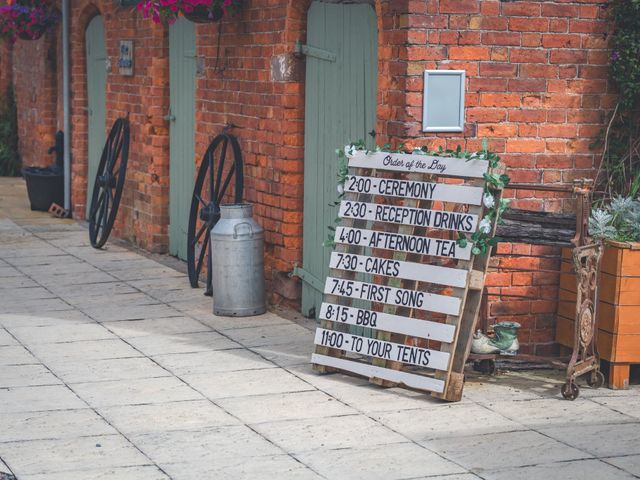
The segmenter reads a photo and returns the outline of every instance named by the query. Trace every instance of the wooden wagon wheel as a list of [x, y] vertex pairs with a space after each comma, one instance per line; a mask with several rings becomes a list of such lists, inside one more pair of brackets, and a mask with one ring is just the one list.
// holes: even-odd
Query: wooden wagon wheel
[[101, 157], [94, 184], [89, 213], [89, 234], [91, 245], [95, 248], [101, 248], [106, 242], [112, 229], [118, 210], [124, 184], [129, 150], [130, 130], [128, 117], [116, 119], [106, 141]]
[[[229, 188], [231, 181], [235, 176], [233, 195], [233, 203], [242, 203], [243, 195], [243, 161], [239, 144], [235, 136], [227, 133], [222, 133], [213, 140], [205, 152], [196, 180], [191, 205], [188, 229], [187, 258], [189, 278], [192, 287], [199, 287], [199, 278], [206, 258], [207, 260], [207, 288], [205, 294], [211, 295], [211, 274], [209, 249], [210, 231], [220, 218], [220, 206]], [[229, 159], [229, 150], [231, 154]]]

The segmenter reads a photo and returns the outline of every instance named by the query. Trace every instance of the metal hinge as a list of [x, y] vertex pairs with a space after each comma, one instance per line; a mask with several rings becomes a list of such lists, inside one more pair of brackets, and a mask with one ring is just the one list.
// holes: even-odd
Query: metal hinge
[[295, 47], [295, 53], [320, 59], [332, 62], [335, 62], [337, 57], [335, 53], [312, 46], [308, 45], [304, 45], [297, 41]]
[[291, 276], [295, 276], [301, 279], [301, 280], [320, 292], [322, 293], [324, 290], [324, 283], [320, 280], [317, 277], [296, 264], [295, 264], [292, 271]]

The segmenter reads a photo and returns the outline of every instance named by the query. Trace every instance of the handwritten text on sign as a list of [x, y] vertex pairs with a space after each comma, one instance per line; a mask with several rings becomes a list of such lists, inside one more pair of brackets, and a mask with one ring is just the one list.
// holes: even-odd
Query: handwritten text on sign
[[427, 237], [410, 235], [346, 227], [337, 227], [335, 237], [336, 243], [398, 251], [423, 255], [435, 256], [452, 258], [464, 260], [469, 260], [471, 255], [471, 246], [461, 247], [454, 241]]
[[318, 328], [315, 337], [315, 344], [331, 348], [340, 349], [360, 354], [414, 365], [442, 370], [447, 370], [450, 353], [423, 348], [389, 342], [342, 332]]
[[459, 315], [461, 300], [455, 297], [405, 289], [379, 285], [364, 282], [327, 277], [325, 285], [324, 293], [334, 295], [365, 300], [368, 301], [412, 308], [428, 311], [454, 315]]
[[475, 231], [478, 219], [477, 215], [426, 209], [350, 201], [342, 201], [340, 205], [339, 216], [345, 218], [363, 219], [377, 221], [432, 228], [468, 232]]
[[354, 167], [395, 171], [410, 173], [417, 173], [474, 178], [481, 178], [488, 170], [488, 160], [470, 160], [455, 158], [437, 157], [433, 156], [379, 152], [368, 154], [364, 151], [359, 151], [349, 158], [349, 167]]
[[330, 260], [330, 268], [344, 270], [381, 275], [391, 277], [457, 287], [465, 287], [468, 274], [467, 270], [458, 269], [418, 263], [338, 252], [332, 252]]
[[429, 200], [480, 205], [482, 201], [483, 189], [479, 187], [438, 183], [358, 176], [348, 176], [344, 186], [345, 191], [351, 193], [370, 194], [424, 200]]
[[346, 324], [365, 327], [427, 339], [431, 339], [447, 343], [452, 342], [455, 331], [454, 325], [416, 319], [359, 308], [323, 302], [321, 307], [319, 317], [321, 319]]

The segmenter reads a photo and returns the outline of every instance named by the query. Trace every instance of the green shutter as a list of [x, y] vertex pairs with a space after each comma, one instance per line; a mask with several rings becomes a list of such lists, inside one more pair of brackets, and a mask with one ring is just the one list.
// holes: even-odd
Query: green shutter
[[170, 224], [169, 229], [170, 253], [184, 260], [187, 256], [187, 232], [190, 204], [194, 186], [195, 168], [195, 90], [196, 72], [195, 49], [195, 31], [194, 24], [181, 17], [169, 28], [170, 98], [170, 115], [175, 120], [170, 120]]
[[317, 1], [312, 3], [308, 15], [306, 70], [305, 126], [303, 275], [316, 281], [303, 281], [302, 302], [302, 313], [308, 316], [318, 312], [322, 299], [322, 291], [316, 287], [323, 284], [329, 272], [328, 268], [330, 249], [321, 245], [328, 233], [328, 226], [333, 225], [338, 209], [329, 205], [337, 200], [337, 161], [335, 150], [342, 147], [347, 142], [361, 139], [373, 142], [368, 132], [375, 130], [377, 82], [377, 28], [375, 12], [369, 4], [330, 4]]
[[105, 44], [104, 24], [102, 16], [96, 16], [89, 22], [85, 34], [88, 103], [87, 104], [88, 126], [88, 159], [87, 194], [86, 211], [88, 215], [95, 178], [106, 139], [106, 80], [107, 76], [106, 65], [107, 58]]

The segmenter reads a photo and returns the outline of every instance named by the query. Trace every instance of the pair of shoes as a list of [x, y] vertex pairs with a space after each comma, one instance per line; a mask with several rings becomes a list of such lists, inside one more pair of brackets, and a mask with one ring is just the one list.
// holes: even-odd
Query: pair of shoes
[[494, 337], [489, 337], [478, 330], [474, 335], [471, 348], [471, 353], [482, 354], [492, 354], [515, 355], [519, 349], [519, 343], [517, 337], [517, 332], [521, 325], [516, 322], [499, 322], [493, 326], [495, 334]]

